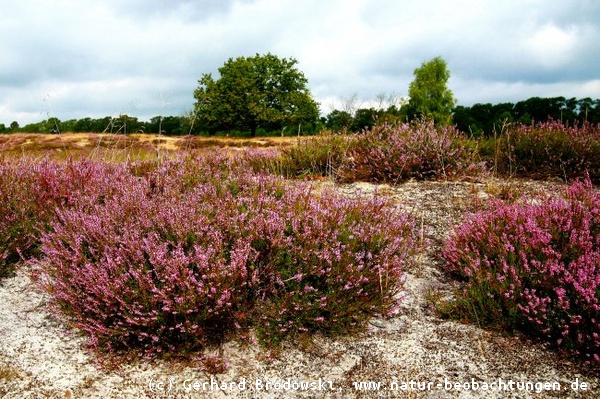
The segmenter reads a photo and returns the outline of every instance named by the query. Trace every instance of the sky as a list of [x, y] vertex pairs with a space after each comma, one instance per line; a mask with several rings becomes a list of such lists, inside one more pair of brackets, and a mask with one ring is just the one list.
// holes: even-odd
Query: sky
[[202, 74], [211, 72], [218, 79], [218, 69], [230, 58], [269, 53], [298, 60], [297, 68], [308, 78], [308, 87], [325, 115], [333, 110], [382, 105], [407, 96], [415, 68], [437, 56], [445, 60], [451, 75], [448, 84], [459, 104], [515, 102], [532, 97], [600, 98], [600, 1], [592, 0], [169, 0], [0, 0], [0, 123], [31, 123], [54, 117], [61, 120], [104, 117], [125, 114], [147, 120], [154, 116], [182, 115], [193, 109], [193, 93]]

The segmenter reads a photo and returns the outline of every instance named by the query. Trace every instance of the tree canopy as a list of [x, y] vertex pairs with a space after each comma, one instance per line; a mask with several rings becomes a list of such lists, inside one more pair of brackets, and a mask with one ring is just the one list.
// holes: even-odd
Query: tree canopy
[[193, 94], [197, 101], [195, 107], [200, 123], [211, 133], [221, 130], [237, 129], [250, 131], [252, 138], [256, 135], [257, 128], [279, 129], [289, 126], [317, 122], [319, 115], [318, 104], [314, 101], [307, 87], [307, 79], [295, 66], [298, 62], [294, 59], [281, 58], [270, 54], [251, 57], [230, 58], [219, 70], [220, 77], [215, 80], [211, 74], [204, 74], [199, 81], [199, 86]]
[[414, 80], [410, 83], [409, 90], [409, 95], [410, 99], [408, 105], [409, 119], [421, 118], [428, 119], [432, 119], [435, 123], [447, 125], [452, 123], [452, 111], [456, 101], [451, 90], [447, 86], [450, 75], [445, 61], [440, 57], [435, 57], [414, 70]]
[[582, 99], [568, 98], [561, 96], [548, 98], [534, 97], [514, 103], [486, 104], [477, 103], [471, 106], [457, 106], [454, 110], [454, 122], [459, 129], [476, 137], [481, 136], [491, 136], [495, 133], [499, 133], [503, 124], [515, 122], [529, 124], [551, 120], [560, 121], [568, 125], [572, 125], [588, 123], [595, 124], [600, 123], [600, 99], [594, 100], [588, 97]]

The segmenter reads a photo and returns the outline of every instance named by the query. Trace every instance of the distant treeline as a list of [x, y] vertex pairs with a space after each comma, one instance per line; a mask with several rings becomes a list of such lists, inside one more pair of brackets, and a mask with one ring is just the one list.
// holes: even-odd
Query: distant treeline
[[475, 137], [484, 136], [490, 136], [500, 132], [502, 125], [514, 122], [526, 124], [551, 120], [560, 121], [567, 125], [580, 125], [587, 121], [593, 124], [600, 124], [600, 100], [588, 98], [581, 99], [560, 97], [547, 98], [534, 97], [516, 103], [484, 104], [475, 104], [471, 107], [461, 106], [454, 107], [453, 122], [462, 131]]
[[[205, 135], [210, 136], [214, 135], [245, 136], [249, 133], [236, 130], [214, 132], [203, 125], [201, 119], [191, 116], [156, 116], [147, 121], [141, 121], [136, 117], [125, 115], [121, 115], [117, 117], [92, 118], [74, 119], [62, 121], [54, 117], [38, 122], [20, 126], [18, 122], [14, 121], [8, 127], [4, 124], [0, 124], [0, 133], [13, 133], [17, 132], [30, 133], [64, 133], [68, 132], [79, 133], [118, 133], [123, 134], [144, 133], [170, 135]], [[265, 136], [282, 135], [293, 135], [298, 134], [299, 126], [283, 129], [273, 129], [266, 126], [256, 130], [258, 135]], [[300, 126], [302, 135], [313, 134], [321, 130], [322, 126], [317, 121], [313, 124]]]
[[[471, 106], [456, 106], [453, 111], [453, 123], [462, 131], [473, 137], [488, 137], [500, 132], [504, 124], [516, 122], [527, 124], [551, 120], [560, 121], [567, 125], [583, 124], [585, 122], [596, 124], [600, 123], [600, 99], [585, 98], [581, 99], [560, 97], [547, 98], [534, 97], [516, 103], [482, 104], [478, 103]], [[115, 117], [73, 119], [61, 122], [58, 118], [49, 118], [40, 122], [20, 126], [15, 120], [8, 126], [0, 123], [0, 133], [20, 132], [35, 133], [85, 132], [100, 133], [147, 133], [171, 135], [204, 135], [225, 134], [233, 136], [245, 135], [247, 132], [232, 131], [222, 132], [211, 131], [204, 126], [200, 118], [196, 119], [193, 115], [177, 116], [156, 116], [147, 121], [141, 121], [132, 116], [122, 115]], [[360, 108], [352, 112], [339, 110], [335, 110], [311, 124], [281, 129], [274, 129], [267, 126], [258, 129], [258, 135], [280, 135], [313, 134], [325, 128], [334, 131], [344, 130], [357, 132], [381, 122], [405, 122], [410, 120], [406, 107], [391, 105], [386, 109]]]
[[0, 124], [0, 132], [6, 133], [11, 132], [42, 133], [80, 132], [105, 133], [121, 133], [125, 134], [136, 133], [159, 133], [171, 135], [200, 134], [193, 125], [193, 118], [188, 116], [157, 116], [152, 118], [148, 121], [141, 121], [136, 117], [125, 115], [121, 115], [117, 117], [105, 116], [107, 117], [97, 119], [93, 118], [74, 119], [63, 121], [53, 117], [40, 122], [28, 124], [21, 127], [15, 120], [8, 128], [4, 124]]
[[[527, 124], [552, 120], [561, 121], [567, 125], [582, 124], [586, 121], [593, 124], [600, 123], [600, 100], [588, 98], [581, 99], [560, 97], [547, 98], [534, 97], [516, 103], [484, 104], [475, 104], [471, 106], [456, 106], [453, 110], [453, 123], [462, 131], [474, 137], [489, 136], [500, 132], [502, 125], [515, 122]], [[345, 111], [335, 110], [322, 119], [323, 125], [329, 129], [335, 131], [346, 129], [350, 131], [359, 131], [363, 129], [372, 127], [375, 123], [385, 121], [410, 121], [410, 114], [406, 108], [393, 105], [386, 109], [360, 108], [353, 113]]]

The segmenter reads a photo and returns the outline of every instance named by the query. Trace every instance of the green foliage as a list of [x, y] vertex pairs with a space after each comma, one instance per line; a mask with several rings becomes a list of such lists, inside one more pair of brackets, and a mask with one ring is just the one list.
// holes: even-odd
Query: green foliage
[[[170, 135], [176, 135], [199, 134], [198, 125], [195, 121], [194, 113], [190, 113], [182, 116], [157, 116], [153, 117], [148, 121], [141, 121], [136, 117], [122, 114], [117, 117], [108, 116], [96, 119], [87, 117], [80, 119], [72, 119], [65, 121], [61, 121], [56, 118], [51, 118], [38, 122], [31, 123], [26, 125], [21, 128], [16, 124], [10, 128], [14, 131], [18, 130], [27, 133], [64, 133], [68, 132], [83, 133], [121, 133], [125, 134], [136, 133], [148, 133]], [[3, 131], [0, 125], [0, 133]]]
[[398, 107], [395, 103], [394, 97], [390, 97], [388, 100], [391, 105], [386, 106], [380, 95], [379, 100], [379, 107], [359, 108], [352, 112], [348, 111], [352, 108], [347, 105], [346, 110], [339, 110], [335, 109], [326, 116], [323, 121], [325, 127], [332, 131], [340, 131], [359, 132], [373, 128], [376, 124], [393, 123], [398, 123], [406, 120], [406, 111], [405, 107]]
[[514, 122], [514, 117], [512, 113], [513, 107], [513, 103], [503, 103], [494, 105], [490, 104], [474, 104], [472, 107], [458, 106], [454, 109], [453, 120], [458, 129], [466, 133], [471, 137], [478, 138], [491, 136], [495, 132], [499, 132], [503, 124]]
[[448, 125], [452, 123], [452, 109], [454, 108], [455, 102], [452, 91], [447, 88], [447, 83], [450, 76], [446, 63], [440, 56], [424, 63], [414, 71], [414, 78], [409, 87], [409, 119], [430, 119], [439, 124]]
[[270, 151], [256, 151], [249, 153], [248, 162], [256, 171], [265, 171], [290, 178], [305, 177], [335, 177], [338, 170], [351, 143], [351, 139], [345, 135], [324, 131], [319, 135], [302, 139], [296, 145], [282, 149], [281, 152], [274, 153]]
[[370, 129], [378, 122], [379, 118], [386, 113], [382, 110], [377, 110], [373, 108], [360, 108], [355, 112], [352, 128], [353, 131], [360, 131], [364, 129]]
[[347, 111], [334, 110], [328, 114], [326, 118], [325, 124], [327, 128], [333, 131], [340, 131], [349, 129], [353, 123], [353, 116]]
[[490, 137], [500, 132], [502, 125], [515, 122], [527, 125], [552, 121], [560, 121], [566, 125], [582, 125], [586, 123], [595, 124], [600, 123], [600, 100], [568, 98], [562, 97], [545, 98], [533, 97], [516, 103], [484, 104], [478, 103], [471, 106], [457, 106], [454, 110], [454, 122], [459, 129], [473, 137]]
[[307, 123], [311, 124], [316, 122], [319, 114], [318, 104], [313, 100], [306, 86], [307, 80], [295, 66], [298, 61], [291, 59], [279, 58], [273, 54], [257, 55], [253, 57], [240, 57], [228, 60], [219, 70], [220, 77], [215, 80], [211, 74], [204, 74], [199, 81], [200, 85], [195, 91], [194, 95], [197, 100], [196, 111], [204, 128], [213, 134], [219, 130], [241, 129], [250, 131], [253, 138], [259, 126], [273, 130]]

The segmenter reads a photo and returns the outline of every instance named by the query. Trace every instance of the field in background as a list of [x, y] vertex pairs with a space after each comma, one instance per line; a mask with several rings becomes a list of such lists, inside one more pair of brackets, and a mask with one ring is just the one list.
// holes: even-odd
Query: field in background
[[246, 138], [223, 137], [181, 136], [170, 136], [147, 134], [133, 134], [129, 135], [115, 134], [80, 133], [48, 134], [36, 134], [18, 133], [12, 134], [0, 135], [0, 155], [9, 158], [16, 158], [24, 156], [36, 158], [48, 157], [54, 160], [75, 159], [102, 159], [110, 161], [144, 160], [171, 155], [182, 150], [207, 150], [216, 147], [234, 150], [242, 148], [270, 148], [290, 146], [298, 140], [294, 137], [268, 137]]

